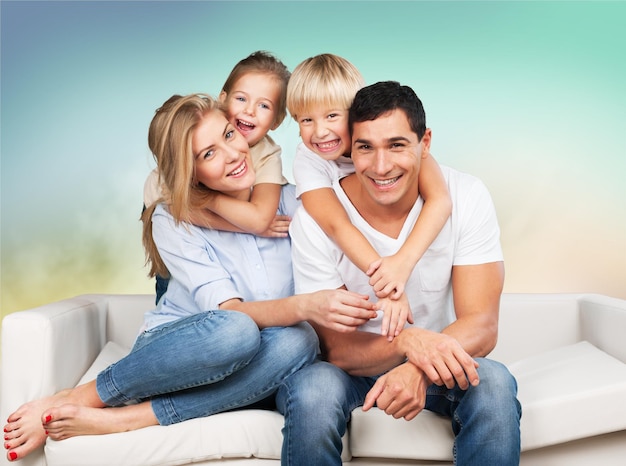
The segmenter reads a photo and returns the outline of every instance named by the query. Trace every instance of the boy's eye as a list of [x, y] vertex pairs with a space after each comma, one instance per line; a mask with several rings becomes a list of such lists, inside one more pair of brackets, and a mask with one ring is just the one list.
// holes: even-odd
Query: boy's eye
[[300, 121], [301, 124], [307, 124], [311, 122], [312, 120], [313, 119], [309, 118], [304, 117], [306, 118], [301, 118]]

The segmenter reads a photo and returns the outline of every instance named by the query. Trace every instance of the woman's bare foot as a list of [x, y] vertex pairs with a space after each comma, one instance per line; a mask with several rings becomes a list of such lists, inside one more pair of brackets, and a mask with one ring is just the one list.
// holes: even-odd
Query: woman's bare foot
[[63, 390], [54, 395], [26, 403], [8, 417], [7, 423], [4, 427], [4, 446], [7, 451], [7, 458], [11, 461], [23, 458], [44, 444], [47, 436], [44, 426], [48, 420], [49, 415], [46, 411], [57, 406], [69, 403], [85, 404], [89, 406], [103, 406], [97, 395], [94, 381], [73, 389]]
[[112, 408], [92, 408], [83, 406], [67, 404], [50, 409], [45, 412], [47, 422], [43, 426], [52, 440], [63, 440], [71, 437], [83, 435], [98, 435], [128, 431], [159, 424], [152, 410], [150, 402], [144, 402], [136, 405]]
[[46, 439], [46, 432], [42, 425], [42, 415], [45, 410], [64, 400], [69, 393], [68, 389], [52, 396], [26, 403], [8, 417], [7, 423], [4, 427], [4, 446], [7, 450], [7, 458], [11, 461], [22, 458], [41, 446], [42, 446]]

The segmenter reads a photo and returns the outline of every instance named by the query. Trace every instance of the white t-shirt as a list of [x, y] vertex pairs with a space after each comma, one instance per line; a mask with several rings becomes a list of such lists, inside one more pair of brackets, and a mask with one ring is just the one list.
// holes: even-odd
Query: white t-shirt
[[[415, 326], [439, 332], [455, 320], [451, 284], [452, 266], [481, 264], [503, 260], [500, 242], [500, 232], [493, 203], [485, 186], [478, 178], [441, 166], [442, 171], [447, 183], [453, 203], [452, 213], [442, 230], [418, 263], [406, 284], [405, 291], [411, 307]], [[323, 231], [303, 208], [298, 208], [290, 226], [290, 235], [292, 239], [292, 255], [296, 293], [304, 293], [327, 289], [335, 289], [345, 285], [348, 290], [368, 295], [374, 303], [377, 299], [368, 282], [369, 278], [349, 260], [341, 250]], [[410, 233], [423, 206], [423, 201], [420, 196], [409, 214], [397, 239], [385, 235], [374, 229], [361, 217], [348, 198], [337, 180], [332, 186], [353, 223], [381, 256], [391, 255], [398, 251]], [[379, 312], [379, 317], [361, 326], [360, 330], [380, 333], [383, 312]]]
[[298, 198], [305, 192], [321, 188], [332, 188], [334, 180], [342, 178], [354, 172], [354, 167], [352, 161], [349, 157], [341, 156], [335, 161], [329, 161], [324, 159], [312, 151], [303, 143], [299, 143], [296, 150], [296, 155], [293, 164], [293, 172], [296, 185], [296, 194]]

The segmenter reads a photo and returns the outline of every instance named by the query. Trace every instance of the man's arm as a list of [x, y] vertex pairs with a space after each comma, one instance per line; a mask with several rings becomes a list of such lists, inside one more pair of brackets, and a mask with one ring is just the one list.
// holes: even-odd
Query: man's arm
[[327, 329], [317, 328], [324, 358], [353, 375], [373, 376], [391, 369], [407, 359], [425, 372], [429, 379], [434, 383], [451, 387], [457, 382], [462, 389], [479, 382], [473, 357], [485, 356], [494, 348], [497, 338], [498, 314], [504, 275], [503, 262], [494, 262], [485, 264], [453, 267], [452, 283], [457, 320], [439, 333], [417, 328], [406, 329], [392, 342], [378, 335], [359, 331], [349, 334], [334, 332]]
[[493, 350], [497, 341], [500, 300], [504, 282], [504, 265], [502, 261], [484, 264], [459, 266], [453, 267], [452, 276], [452, 281], [454, 304], [457, 320], [444, 329], [442, 333], [452, 336], [460, 343], [464, 350], [473, 357], [485, 357]]

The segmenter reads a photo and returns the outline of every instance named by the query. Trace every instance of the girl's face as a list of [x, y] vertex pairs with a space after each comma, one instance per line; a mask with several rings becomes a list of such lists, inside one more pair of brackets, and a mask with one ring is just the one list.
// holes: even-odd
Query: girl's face
[[245, 138], [251, 148], [258, 143], [270, 130], [277, 129], [275, 123], [281, 88], [279, 80], [269, 73], [245, 73], [237, 80], [228, 94], [221, 92], [220, 99], [226, 106], [226, 112], [231, 123]]
[[336, 160], [337, 158], [350, 152], [351, 141], [348, 126], [348, 111], [344, 109], [313, 108], [307, 112], [297, 116], [300, 134], [302, 140], [305, 146], [325, 160]]
[[221, 111], [215, 110], [203, 115], [192, 136], [192, 149], [195, 162], [195, 173], [196, 181], [213, 190], [235, 197], [247, 198], [250, 193], [250, 189], [256, 179], [250, 160], [248, 143], [226, 118]]

